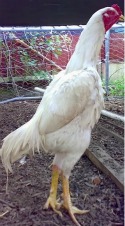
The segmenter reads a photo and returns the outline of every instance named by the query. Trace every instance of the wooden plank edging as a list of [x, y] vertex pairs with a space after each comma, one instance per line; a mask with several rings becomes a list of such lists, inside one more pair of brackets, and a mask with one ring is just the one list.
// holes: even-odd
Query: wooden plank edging
[[124, 192], [124, 168], [123, 168], [108, 154], [101, 148], [97, 146], [98, 147], [94, 147], [93, 150], [91, 150], [87, 149], [85, 153], [87, 157], [91, 160], [92, 163], [104, 173], [112, 179], [113, 181], [122, 192]]

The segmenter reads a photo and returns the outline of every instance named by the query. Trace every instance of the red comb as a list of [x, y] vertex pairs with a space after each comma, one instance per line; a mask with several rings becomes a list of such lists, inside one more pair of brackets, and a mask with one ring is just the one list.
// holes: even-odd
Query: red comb
[[113, 4], [111, 7], [115, 9], [118, 13], [120, 16], [122, 13], [122, 12], [120, 8], [117, 4]]

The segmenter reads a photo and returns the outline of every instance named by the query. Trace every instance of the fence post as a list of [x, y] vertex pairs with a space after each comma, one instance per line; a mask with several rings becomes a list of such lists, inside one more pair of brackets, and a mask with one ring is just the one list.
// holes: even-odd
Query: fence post
[[106, 69], [105, 81], [106, 95], [107, 100], [108, 100], [109, 90], [109, 58], [110, 44], [110, 31], [109, 29], [106, 33], [105, 38], [105, 71]]

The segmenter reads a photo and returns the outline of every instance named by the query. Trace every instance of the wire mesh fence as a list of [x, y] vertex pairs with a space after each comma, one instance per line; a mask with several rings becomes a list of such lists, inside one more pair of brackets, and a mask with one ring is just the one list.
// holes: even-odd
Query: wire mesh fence
[[110, 94], [113, 96], [119, 97], [123, 97], [124, 95], [124, 26], [120, 26], [116, 25], [108, 32], [107, 31], [105, 42], [104, 63], [102, 63], [103, 67], [102, 65], [103, 82], [105, 79], [105, 87], [107, 98]]
[[[49, 84], [55, 74], [56, 74], [61, 70], [65, 68], [73, 52], [78, 39], [81, 32], [84, 28], [84, 26], [71, 26], [67, 27], [52, 27], [26, 28], [22, 27], [18, 28], [0, 28], [0, 89], [1, 87], [0, 96], [0, 100], [4, 100], [8, 99], [12, 97], [29, 96], [29, 97], [38, 95], [38, 92], [34, 91], [34, 87], [38, 86], [44, 88]], [[110, 35], [108, 40], [109, 46], [108, 50], [105, 47], [105, 40], [101, 52], [98, 63], [98, 70], [103, 80], [107, 77], [107, 81], [109, 82], [110, 77], [113, 77], [113, 74], [122, 74], [123, 69], [124, 55], [124, 42], [123, 26], [118, 26], [114, 27], [110, 32]], [[108, 62], [106, 64], [106, 54], [109, 54]], [[110, 70], [106, 69], [110, 66]], [[107, 76], [107, 71], [109, 71]]]

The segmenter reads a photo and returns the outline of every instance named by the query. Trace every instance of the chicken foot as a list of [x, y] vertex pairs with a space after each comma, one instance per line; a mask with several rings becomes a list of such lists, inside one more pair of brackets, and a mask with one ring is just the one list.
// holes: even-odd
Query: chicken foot
[[72, 205], [70, 194], [69, 184], [69, 180], [62, 174], [62, 178], [63, 194], [63, 201], [61, 206], [68, 211], [69, 214], [74, 223], [78, 226], [80, 226], [80, 225], [76, 219], [74, 215], [75, 214], [85, 214], [89, 212], [89, 210], [81, 210], [76, 207]]
[[53, 211], [60, 215], [62, 218], [62, 213], [58, 210], [60, 205], [57, 201], [56, 199], [57, 197], [57, 193], [58, 181], [60, 173], [60, 169], [55, 165], [53, 165], [52, 170], [52, 178], [51, 185], [50, 194], [44, 206], [44, 209], [48, 209], [50, 206], [53, 210]]
[[[60, 211], [61, 206], [62, 208], [67, 210], [70, 216], [74, 223], [78, 226], [80, 226], [80, 225], [76, 219], [74, 215], [75, 214], [84, 214], [89, 212], [89, 210], [81, 210], [74, 206], [72, 204], [70, 195], [69, 182], [68, 177], [67, 179], [56, 165], [53, 165], [52, 170], [52, 178], [51, 185], [50, 194], [44, 206], [44, 209], [48, 209], [50, 206], [53, 210], [53, 211], [60, 215], [62, 218], [62, 213]], [[57, 198], [57, 192], [58, 182], [60, 174], [61, 172], [62, 182], [63, 192], [62, 196], [63, 200], [61, 203], [58, 202], [56, 198]]]

